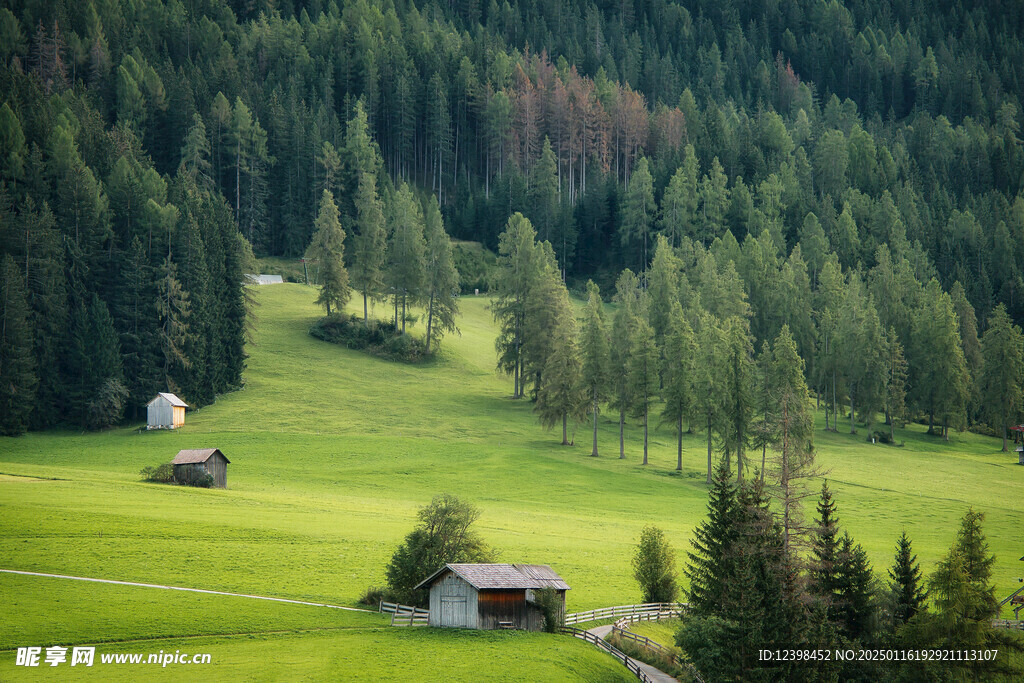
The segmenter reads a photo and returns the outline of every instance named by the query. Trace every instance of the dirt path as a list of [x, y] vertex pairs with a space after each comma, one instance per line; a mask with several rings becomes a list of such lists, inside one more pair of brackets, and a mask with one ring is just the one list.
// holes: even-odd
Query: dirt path
[[[678, 683], [677, 679], [652, 666], [634, 658], [630, 658], [638, 667], [644, 671], [651, 680], [660, 683]], [[587, 629], [587, 631], [603, 640], [605, 640], [612, 630], [612, 625], [605, 625]]]
[[328, 604], [273, 597], [182, 587], [104, 579], [93, 578], [4, 569], [0, 569], [0, 573], [42, 577], [131, 586], [199, 593], [256, 599], [286, 603], [323, 607], [356, 612], [376, 613], [376, 611]]

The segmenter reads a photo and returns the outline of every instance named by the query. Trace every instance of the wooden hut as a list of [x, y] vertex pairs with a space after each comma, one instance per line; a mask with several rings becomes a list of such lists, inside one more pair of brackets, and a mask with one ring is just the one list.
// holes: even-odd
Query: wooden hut
[[147, 404], [147, 429], [174, 429], [184, 424], [186, 403], [172, 393], [161, 392]]
[[179, 451], [172, 462], [175, 480], [180, 483], [192, 485], [201, 481], [204, 476], [209, 475], [213, 477], [213, 486], [219, 488], [226, 488], [226, 466], [230, 462], [219, 449], [212, 448], [210, 449], [186, 449]]
[[428, 625], [436, 627], [456, 627], [480, 629], [510, 628], [537, 631], [543, 629], [543, 613], [534, 601], [536, 589], [555, 588], [560, 598], [560, 619], [565, 617], [565, 593], [570, 587], [549, 566], [516, 564], [447, 564], [418, 585], [416, 589], [429, 589], [430, 595]]

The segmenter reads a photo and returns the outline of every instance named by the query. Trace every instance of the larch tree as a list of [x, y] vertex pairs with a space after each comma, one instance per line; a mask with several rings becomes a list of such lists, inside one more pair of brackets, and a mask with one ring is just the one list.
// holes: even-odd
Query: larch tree
[[692, 144], [685, 147], [685, 159], [682, 167], [678, 168], [671, 178], [664, 194], [660, 208], [659, 229], [669, 240], [673, 247], [679, 247], [684, 236], [691, 238], [696, 237], [696, 223], [699, 200], [698, 182], [699, 164]]
[[673, 254], [674, 250], [665, 237], [659, 234], [656, 238], [655, 252], [648, 276], [647, 295], [648, 293], [650, 323], [654, 331], [656, 341], [662, 345], [669, 326], [669, 322], [673, 304], [679, 300], [679, 283], [682, 270], [682, 262]]
[[895, 427], [898, 422], [902, 423], [906, 413], [906, 387], [908, 368], [902, 345], [894, 328], [890, 327], [885, 333], [883, 339], [883, 360], [882, 365], [884, 372], [884, 407], [886, 419], [890, 428], [890, 441], [895, 442]]
[[719, 322], [709, 314], [703, 314], [696, 329], [697, 345], [697, 356], [694, 366], [693, 386], [695, 399], [694, 415], [706, 429], [707, 455], [707, 484], [712, 484], [713, 464], [712, 457], [713, 437], [716, 433], [720, 435], [724, 432], [728, 414], [724, 399], [725, 390], [726, 358], [725, 348], [727, 343], [726, 334]]
[[596, 458], [599, 454], [598, 449], [598, 417], [601, 402], [607, 397], [611, 380], [611, 364], [609, 340], [603, 305], [598, 286], [589, 280], [587, 286], [588, 298], [581, 335], [582, 377], [583, 386], [591, 405], [593, 424], [593, 446], [591, 455]]
[[984, 364], [980, 383], [984, 412], [991, 426], [1001, 431], [1003, 452], [1007, 451], [1007, 427], [1020, 417], [1022, 409], [1022, 395], [1024, 391], [1024, 338], [1019, 327], [1013, 324], [1003, 305], [999, 304], [990, 316], [987, 329], [982, 337], [981, 342]]
[[662, 394], [665, 404], [661, 414], [662, 420], [675, 426], [677, 434], [677, 471], [682, 471], [682, 456], [683, 422], [693, 420], [695, 401], [694, 380], [696, 356], [696, 340], [692, 329], [684, 314], [681, 306], [677, 301], [672, 308], [664, 348], [662, 369], [664, 380]]
[[364, 172], [359, 175], [358, 185], [354, 201], [356, 214], [355, 219], [355, 226], [357, 233], [353, 238], [352, 263], [349, 269], [352, 285], [362, 295], [363, 301], [364, 324], [368, 322], [368, 299], [381, 297], [385, 290], [384, 269], [387, 258], [387, 234], [383, 206], [376, 189], [376, 177], [370, 173]]
[[387, 268], [385, 278], [394, 300], [395, 312], [395, 330], [405, 332], [408, 306], [420, 300], [425, 280], [425, 262], [426, 250], [423, 215], [419, 205], [407, 184], [403, 182], [394, 195], [389, 207], [390, 229], [390, 239], [387, 250]]
[[929, 433], [935, 433], [935, 421], [937, 417], [941, 422], [941, 434], [948, 440], [948, 424], [961, 425], [965, 422], [966, 403], [969, 395], [969, 380], [966, 362], [960, 341], [959, 324], [949, 295], [942, 291], [937, 280], [932, 279], [925, 288], [923, 304], [914, 316], [913, 327], [914, 350], [910, 360], [913, 371], [913, 396], [918, 409], [929, 416]]
[[749, 330], [746, 321], [733, 316], [725, 322], [724, 333], [726, 344], [724, 349], [723, 406], [723, 415], [728, 423], [728, 428], [723, 432], [727, 453], [730, 449], [735, 451], [737, 462], [737, 476], [739, 481], [743, 481], [744, 471], [745, 450], [750, 437], [750, 425], [753, 417], [754, 403], [755, 368], [752, 343]]
[[633, 417], [641, 419], [644, 426], [643, 465], [648, 465], [648, 433], [650, 408], [657, 396], [659, 372], [659, 353], [654, 337], [654, 332], [647, 320], [641, 316], [633, 326], [630, 342], [630, 353], [627, 365], [627, 380], [632, 401], [630, 413]]
[[611, 369], [613, 384], [611, 406], [619, 412], [619, 431], [620, 459], [625, 459], [624, 439], [625, 419], [632, 405], [631, 386], [628, 380], [628, 365], [630, 357], [630, 345], [634, 325], [645, 305], [638, 278], [632, 271], [626, 269], [620, 274], [616, 284], [616, 293], [613, 299], [617, 306], [612, 323], [611, 358]]
[[562, 445], [569, 445], [568, 430], [569, 421], [577, 422], [585, 415], [587, 401], [582, 380], [581, 362], [577, 341], [576, 323], [565, 286], [553, 293], [551, 305], [555, 310], [555, 325], [551, 335], [551, 347], [542, 369], [538, 383], [535, 409], [543, 426], [549, 428], [560, 422], [562, 429]]
[[518, 212], [509, 217], [506, 228], [499, 237], [497, 264], [493, 285], [496, 297], [492, 305], [492, 313], [500, 329], [495, 344], [498, 355], [498, 369], [514, 376], [514, 387], [513, 398], [522, 398], [525, 388], [523, 361], [523, 338], [526, 307], [533, 287], [542, 270], [542, 254], [536, 239], [536, 233], [530, 221], [522, 214]]
[[436, 197], [432, 195], [425, 207], [424, 215], [426, 250], [425, 267], [426, 273], [425, 302], [427, 316], [426, 337], [426, 351], [429, 355], [432, 341], [439, 342], [445, 333], [457, 331], [459, 273], [454, 264], [451, 241], [445, 230], [440, 210]]
[[340, 313], [350, 298], [351, 292], [348, 273], [344, 264], [344, 243], [346, 235], [339, 222], [338, 209], [329, 190], [323, 190], [321, 197], [320, 209], [315, 224], [315, 231], [307, 251], [307, 258], [318, 263], [320, 290], [316, 303], [325, 307], [327, 315], [331, 315], [332, 306]]

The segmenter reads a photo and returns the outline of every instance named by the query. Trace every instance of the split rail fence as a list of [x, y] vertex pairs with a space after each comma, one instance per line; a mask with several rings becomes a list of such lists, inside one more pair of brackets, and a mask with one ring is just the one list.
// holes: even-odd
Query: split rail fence
[[566, 626], [593, 621], [645, 615], [651, 619], [671, 618], [680, 616], [687, 607], [686, 603], [646, 603], [642, 604], [617, 606], [566, 614], [564, 622]]
[[636, 661], [625, 654], [600, 637], [585, 630], [572, 627], [562, 627], [561, 631], [574, 637], [582, 639], [594, 645], [600, 649], [610, 654], [620, 661], [643, 683], [655, 683], [639, 665]]
[[381, 601], [379, 609], [380, 613], [390, 613], [392, 616], [391, 625], [407, 627], [416, 626], [428, 626], [429, 611], [416, 607]]

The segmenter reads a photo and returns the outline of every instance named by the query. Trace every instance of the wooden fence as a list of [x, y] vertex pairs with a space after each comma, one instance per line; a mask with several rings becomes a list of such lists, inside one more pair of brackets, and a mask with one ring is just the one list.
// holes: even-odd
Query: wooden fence
[[379, 608], [380, 613], [389, 613], [392, 615], [391, 626], [428, 626], [429, 610], [425, 610], [420, 608], [382, 601]]
[[995, 619], [992, 623], [993, 627], [998, 628], [1002, 628], [1024, 630], [1024, 620], [1017, 620]]
[[704, 679], [700, 675], [697, 669], [689, 662], [681, 659], [675, 652], [648, 638], [634, 633], [627, 629], [626, 625], [631, 623], [681, 617], [684, 612], [685, 605], [680, 604], [678, 609], [668, 609], [657, 612], [648, 612], [626, 615], [617, 620], [613, 625], [612, 634], [632, 641], [651, 652], [659, 654], [668, 658], [677, 666], [687, 669], [695, 682], [704, 683]]
[[604, 640], [594, 634], [584, 630], [571, 627], [562, 627], [561, 631], [574, 637], [582, 639], [596, 646], [600, 649], [612, 655], [619, 660], [643, 683], [655, 683], [640, 666], [631, 658]]
[[588, 622], [622, 617], [647, 615], [651, 619], [666, 618], [673, 616], [680, 616], [687, 607], [685, 603], [644, 603], [646, 604], [627, 605], [603, 608], [581, 612], [567, 613], [564, 622], [566, 626]]

